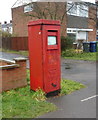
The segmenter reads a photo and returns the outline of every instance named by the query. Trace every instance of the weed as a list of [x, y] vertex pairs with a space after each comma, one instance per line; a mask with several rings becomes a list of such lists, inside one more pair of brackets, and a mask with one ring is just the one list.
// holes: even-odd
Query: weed
[[84, 85], [80, 83], [75, 81], [62, 79], [61, 84], [61, 95], [69, 94], [73, 92], [74, 91], [78, 90], [85, 87]]
[[31, 70], [27, 69], [27, 78], [28, 86], [30, 83], [30, 71]]
[[[3, 118], [34, 118], [49, 112], [54, 111], [58, 108], [53, 104], [46, 101], [45, 93], [40, 89], [38, 89], [35, 93], [34, 91], [30, 91], [30, 87], [29, 85], [26, 87], [22, 88], [18, 88], [14, 90], [12, 90], [5, 92], [2, 93], [2, 114]], [[68, 80], [62, 79], [61, 84], [61, 95], [69, 94], [74, 91], [77, 90], [81, 89], [79, 88], [84, 88], [85, 86], [80, 83], [70, 80]], [[29, 70], [27, 70], [27, 78], [28, 82], [30, 81], [29, 76]]]
[[[95, 61], [97, 59], [98, 61], [98, 53], [94, 52], [84, 53], [82, 52], [78, 53], [74, 51], [76, 50], [72, 49], [65, 49], [67, 50], [62, 50], [62, 54], [61, 52], [62, 57], [67, 58], [65, 59], [70, 59], [83, 60], [90, 60]], [[28, 56], [29, 55], [28, 51], [17, 51], [7, 50], [3, 49], [2, 51], [0, 48], [0, 52], [1, 51], [9, 53], [20, 54], [18, 55]]]
[[34, 94], [33, 94], [32, 98], [38, 101], [45, 101], [46, 100], [45, 93], [46, 92], [43, 92], [39, 87], [39, 90], [38, 88]]
[[2, 95], [0, 93], [0, 120], [2, 119]]
[[[31, 93], [30, 91], [30, 87], [28, 86], [24, 88], [18, 88], [20, 89], [13, 90], [6, 92], [3, 93], [3, 97], [2, 102], [3, 102], [2, 109], [3, 118], [34, 118], [45, 113], [56, 110], [57, 108], [56, 106], [51, 103], [46, 102], [44, 98], [45, 98], [44, 95], [44, 93], [40, 90], [36, 92], [32, 91]], [[37, 96], [41, 93], [40, 97]]]

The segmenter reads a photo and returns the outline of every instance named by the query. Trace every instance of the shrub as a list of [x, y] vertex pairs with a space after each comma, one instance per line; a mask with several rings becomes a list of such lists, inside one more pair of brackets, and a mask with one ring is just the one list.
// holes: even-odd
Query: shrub
[[36, 89], [38, 90], [33, 94], [32, 98], [38, 101], [45, 101], [46, 99], [45, 92], [43, 90], [39, 88], [40, 89]]
[[95, 61], [96, 59], [96, 52], [93, 52], [89, 53], [91, 52], [87, 53], [79, 52], [81, 53], [76, 52], [74, 49], [68, 49], [64, 51], [63, 50], [61, 54], [62, 56], [62, 57], [70, 59], [68, 58], [72, 59], [83, 60], [91, 60]]
[[76, 52], [72, 49], [67, 49], [69, 50], [62, 51], [62, 57], [73, 57], [76, 56], [74, 55], [78, 53], [75, 53]]
[[74, 46], [73, 45], [74, 40], [70, 37], [66, 36], [68, 37], [61, 36], [61, 51], [65, 51], [66, 49], [70, 49]]
[[11, 37], [13, 35], [11, 33], [2, 31], [1, 35], [2, 33], [2, 37]]

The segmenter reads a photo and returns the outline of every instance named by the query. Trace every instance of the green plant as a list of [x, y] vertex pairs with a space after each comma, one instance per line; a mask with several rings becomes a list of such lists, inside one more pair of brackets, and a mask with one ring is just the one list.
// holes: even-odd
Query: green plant
[[[40, 89], [40, 93], [38, 90], [37, 93], [33, 91], [30, 91], [30, 87], [28, 85], [27, 87], [21, 88], [18, 89], [5, 92], [3, 92], [2, 107], [2, 112], [3, 118], [34, 118], [41, 115], [46, 113], [49, 112], [56, 110], [58, 108], [53, 104], [48, 102], [43, 99], [44, 97], [44, 95]], [[34, 97], [36, 96], [40, 95], [38, 94], [41, 93], [41, 96], [39, 97]], [[35, 99], [36, 98], [38, 99]]]
[[76, 53], [74, 49], [68, 49], [64, 51], [63, 50], [61, 54], [62, 56], [63, 57], [67, 59], [71, 59], [82, 60], [87, 60], [96, 61], [96, 57], [97, 59], [96, 54], [98, 53], [94, 52], [84, 53], [83, 52], [79, 53]]
[[29, 85], [30, 83], [30, 71], [31, 70], [27, 69], [27, 81]]
[[46, 100], [45, 93], [46, 92], [42, 91], [39, 87], [39, 90], [38, 88], [34, 94], [33, 94], [32, 98], [38, 101], [45, 101]]
[[84, 85], [80, 83], [75, 81], [69, 80], [65, 79], [67, 80], [63, 79], [62, 78], [61, 85], [61, 95], [69, 94], [73, 92], [74, 91], [78, 90], [85, 87]]
[[[58, 108], [53, 104], [46, 101], [45, 93], [39, 88], [36, 92], [32, 91], [30, 91], [30, 87], [29, 85], [26, 87], [22, 88], [18, 88], [14, 90], [12, 90], [5, 92], [2, 93], [2, 117], [5, 118], [34, 118], [49, 112], [54, 111]], [[62, 79], [61, 84], [61, 95], [70, 94], [72, 92], [76, 90], [80, 90], [78, 89], [83, 88], [86, 87], [80, 83], [70, 80], [68, 80]], [[29, 74], [29, 70], [27, 70], [27, 80], [30, 81]]]
[[2, 119], [2, 94], [0, 94], [0, 120]]
[[74, 41], [71, 37], [67, 36], [68, 37], [61, 36], [61, 51], [65, 51], [67, 49], [71, 49], [73, 46], [73, 41]]
[[[68, 49], [64, 51], [63, 50], [61, 54], [62, 56], [63, 57], [71, 57], [75, 56], [75, 51], [72, 49]], [[77, 54], [77, 53], [76, 52], [76, 54]]]
[[12, 34], [8, 32], [3, 31], [1, 33], [3, 38], [4, 37], [11, 37], [12, 35]]

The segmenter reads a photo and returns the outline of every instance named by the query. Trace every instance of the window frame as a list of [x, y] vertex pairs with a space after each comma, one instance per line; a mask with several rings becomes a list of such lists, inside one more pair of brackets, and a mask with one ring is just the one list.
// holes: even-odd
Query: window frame
[[33, 11], [33, 4], [28, 4], [30, 5], [25, 5], [24, 8], [24, 13], [30, 12]]

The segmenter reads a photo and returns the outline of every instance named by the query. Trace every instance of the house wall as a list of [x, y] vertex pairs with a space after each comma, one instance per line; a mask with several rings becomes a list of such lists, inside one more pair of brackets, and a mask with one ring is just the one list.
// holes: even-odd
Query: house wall
[[34, 20], [36, 19], [30, 16], [26, 16], [24, 13], [24, 6], [19, 6], [21, 7], [13, 8], [12, 9], [12, 18], [13, 28], [13, 32], [16, 36], [21, 37], [29, 36], [28, 35], [28, 21], [33, 20]]
[[1, 30], [5, 32], [11, 33], [11, 35], [13, 31], [12, 26], [12, 21], [10, 19], [10, 23], [7, 23], [5, 20], [4, 24], [1, 24]]
[[[88, 37], [88, 41], [95, 41], [96, 39], [96, 26], [95, 22], [92, 22], [94, 21], [85, 17], [81, 17], [77, 16], [69, 15], [66, 14], [64, 18], [64, 21], [62, 25], [61, 26], [61, 35], [67, 36], [65, 35], [67, 35], [66, 28], [73, 28], [88, 29], [93, 29], [93, 31], [87, 33], [89, 34], [85, 37], [89, 36]], [[13, 33], [19, 37], [23, 37], [28, 36], [28, 27], [27, 25], [30, 20], [36, 20], [37, 18], [31, 16], [27, 16], [27, 13], [24, 13], [24, 6], [19, 6], [21, 7], [12, 8], [12, 13], [13, 29]], [[96, 10], [92, 8], [94, 7], [90, 7], [89, 11], [89, 15], [87, 15], [91, 18], [95, 18], [95, 15], [94, 15], [96, 11]], [[42, 6], [42, 8], [47, 5], [46, 3], [42, 4], [44, 3], [40, 3], [40, 6]], [[58, 11], [61, 11], [57, 14], [59, 14], [63, 13], [62, 9], [63, 11], [62, 6], [60, 10]], [[52, 8], [50, 9], [53, 9], [54, 8], [52, 4]], [[29, 13], [31, 13], [30, 11]], [[85, 32], [86, 34], [86, 31]]]
[[96, 7], [92, 6], [90, 6], [89, 11], [89, 16], [88, 23], [88, 27], [89, 29], [93, 29], [93, 32], [88, 32], [88, 41], [96, 41], [96, 21], [97, 23], [96, 14]]
[[[28, 36], [28, 26], [27, 26], [29, 21], [32, 20], [36, 20], [39, 19], [34, 17], [30, 16], [26, 16], [29, 14], [30, 14], [30, 13], [35, 15], [35, 13], [31, 11], [32, 12], [24, 13], [24, 6], [19, 6], [21, 7], [12, 8], [12, 16], [13, 28], [13, 32], [16, 36], [21, 37]], [[66, 26], [67, 28], [66, 23], [66, 17], [67, 19], [66, 15], [66, 13], [63, 19], [65, 19], [62, 21], [64, 21], [61, 25], [61, 34], [65, 36], [67, 35], [66, 32]], [[58, 13], [58, 18], [57, 20], [60, 20], [59, 17], [62, 15], [60, 14], [64, 14], [64, 8], [63, 10], [64, 6], [64, 5], [61, 1], [60, 3], [61, 7], [59, 7], [60, 9]], [[41, 3], [43, 2], [39, 3], [40, 5], [40, 9], [42, 9], [48, 5], [46, 1], [46, 3]], [[50, 6], [50, 9], [54, 9], [55, 7], [53, 1]], [[47, 18], [47, 19], [51, 19], [49, 15]], [[44, 19], [42, 18], [41, 18], [40, 19]], [[48, 12], [47, 14], [49, 14]]]
[[87, 31], [83, 32], [78, 32], [76, 35], [76, 40], [80, 39], [84, 39], [88, 41], [96, 41], [96, 7], [95, 6], [90, 4], [88, 15], [88, 17], [84, 17], [69, 15], [67, 15], [67, 21], [68, 25], [67, 23], [67, 28], [74, 28], [72, 29], [76, 28], [79, 29], [83, 29], [87, 30], [85, 29], [92, 29], [89, 33], [89, 30], [88, 31], [87, 33]]

